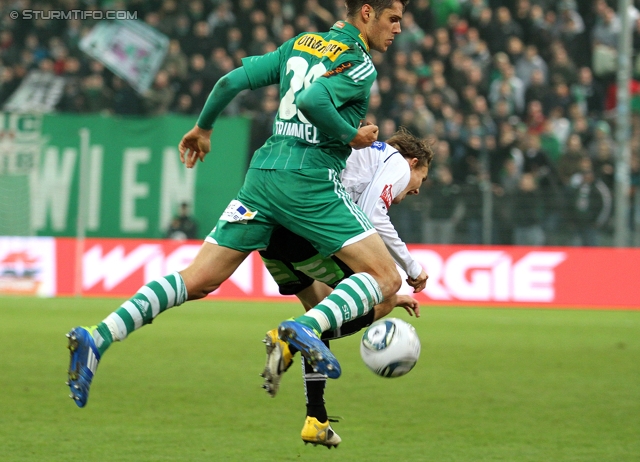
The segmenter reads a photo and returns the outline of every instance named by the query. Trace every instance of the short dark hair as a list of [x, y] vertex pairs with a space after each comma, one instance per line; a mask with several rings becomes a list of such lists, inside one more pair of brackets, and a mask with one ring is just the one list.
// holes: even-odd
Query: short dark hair
[[347, 17], [349, 18], [354, 17], [361, 8], [366, 4], [370, 5], [378, 16], [380, 14], [386, 9], [393, 8], [393, 4], [397, 1], [400, 1], [403, 6], [403, 12], [410, 0], [347, 0], [345, 2], [347, 10]]
[[401, 126], [390, 138], [386, 140], [386, 143], [397, 149], [399, 153], [408, 159], [417, 158], [419, 166], [425, 166], [429, 167], [433, 159], [434, 154], [430, 142], [424, 139], [420, 139], [409, 132], [405, 127]]

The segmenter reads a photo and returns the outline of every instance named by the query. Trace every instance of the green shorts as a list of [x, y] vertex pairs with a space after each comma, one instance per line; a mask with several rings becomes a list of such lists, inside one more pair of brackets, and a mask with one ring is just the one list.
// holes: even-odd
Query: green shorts
[[268, 246], [272, 232], [276, 226], [281, 225], [298, 235], [305, 237], [324, 256], [332, 255], [344, 246], [358, 241], [376, 232], [366, 215], [351, 199], [340, 181], [338, 174], [331, 169], [271, 170], [249, 169], [245, 181], [236, 198], [231, 202], [206, 240], [226, 247], [245, 252], [264, 249]]

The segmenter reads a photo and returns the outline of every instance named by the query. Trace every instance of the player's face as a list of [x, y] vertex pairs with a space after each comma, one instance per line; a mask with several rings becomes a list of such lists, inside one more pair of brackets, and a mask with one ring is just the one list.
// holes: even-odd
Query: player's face
[[367, 35], [368, 43], [371, 49], [384, 53], [393, 42], [395, 36], [401, 32], [400, 22], [403, 15], [403, 9], [401, 1], [396, 1], [391, 8], [384, 9], [378, 16], [372, 9], [373, 19], [367, 24]]
[[419, 194], [419, 190], [424, 181], [427, 179], [428, 171], [428, 166], [419, 166], [411, 165], [412, 161], [416, 161], [418, 159], [413, 159], [408, 161], [411, 167], [411, 175], [410, 180], [406, 188], [399, 195], [394, 198], [393, 203], [396, 204], [400, 203], [403, 200], [409, 195], [415, 195]]

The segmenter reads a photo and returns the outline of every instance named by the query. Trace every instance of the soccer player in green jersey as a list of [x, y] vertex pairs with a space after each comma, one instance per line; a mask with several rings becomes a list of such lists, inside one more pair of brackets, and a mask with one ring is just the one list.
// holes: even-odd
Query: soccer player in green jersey
[[[223, 109], [241, 91], [278, 83], [281, 100], [272, 137], [255, 153], [241, 190], [224, 212], [194, 260], [186, 269], [149, 282], [98, 325], [90, 327], [76, 327], [68, 333], [71, 356], [69, 383], [72, 397], [81, 408], [86, 404], [90, 385], [101, 357], [113, 341], [122, 341], [133, 331], [149, 323], [161, 312], [190, 300], [200, 299], [218, 288], [237, 268], [251, 251], [266, 248], [274, 228], [281, 225], [306, 238], [324, 255], [336, 255], [356, 273], [341, 282], [329, 296], [301, 317], [280, 323], [279, 336], [301, 353], [317, 372], [336, 379], [341, 373], [339, 362], [319, 338], [322, 332], [339, 328], [343, 322], [363, 316], [374, 306], [395, 295], [401, 285], [401, 279], [392, 258], [367, 217], [351, 199], [340, 182], [339, 175], [351, 150], [369, 146], [377, 139], [378, 127], [361, 123], [367, 112], [370, 88], [377, 74], [368, 51], [386, 51], [400, 31], [400, 23], [407, 0], [346, 0], [347, 19], [336, 23], [328, 32], [303, 33], [286, 42], [273, 52], [243, 59], [243, 65], [221, 78], [212, 91], [195, 127], [183, 136], [179, 146], [181, 161], [190, 169], [209, 152], [213, 124]], [[417, 290], [424, 288], [426, 276], [408, 282]]]

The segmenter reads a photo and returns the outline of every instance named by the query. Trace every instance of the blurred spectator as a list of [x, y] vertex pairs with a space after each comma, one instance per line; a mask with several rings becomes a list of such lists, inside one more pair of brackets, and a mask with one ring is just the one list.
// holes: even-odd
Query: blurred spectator
[[514, 35], [509, 37], [507, 42], [506, 51], [508, 58], [509, 56], [510, 63], [516, 63], [522, 56], [523, 58], [525, 48], [524, 43], [520, 38]]
[[558, 107], [562, 109], [563, 113], [567, 113], [570, 106], [574, 101], [568, 85], [564, 81], [560, 80], [553, 87], [551, 93], [549, 93], [543, 103], [544, 109], [546, 113], [550, 113], [554, 108]]
[[548, 122], [552, 125], [552, 129], [555, 136], [561, 145], [565, 144], [569, 135], [571, 132], [571, 125], [569, 120], [565, 116], [565, 109], [561, 106], [554, 106], [549, 112]]
[[597, 149], [595, 157], [593, 159], [593, 170], [596, 178], [603, 181], [610, 191], [613, 191], [615, 179], [615, 166], [616, 162], [613, 155], [614, 151], [611, 144], [606, 141], [608, 140], [600, 140], [597, 145]]
[[427, 209], [424, 219], [424, 231], [423, 242], [437, 244], [449, 244], [454, 242], [455, 238], [457, 225], [461, 218], [463, 211], [461, 200], [461, 189], [459, 185], [454, 183], [452, 174], [448, 166], [444, 165], [439, 165], [434, 173], [430, 188], [426, 188], [423, 200], [428, 202]]
[[393, 133], [397, 130], [397, 126], [394, 120], [389, 118], [384, 118], [379, 123], [379, 128], [380, 130], [379, 135], [379, 139], [386, 139], [391, 137]]
[[550, 79], [553, 84], [564, 83], [567, 85], [573, 85], [577, 80], [577, 68], [569, 56], [566, 50], [562, 44], [558, 43], [554, 46], [553, 56], [549, 68], [549, 73]]
[[394, 42], [394, 46], [397, 46], [398, 51], [403, 51], [407, 53], [418, 49], [424, 38], [425, 32], [420, 27], [414, 19], [414, 14], [410, 11], [406, 11], [402, 20], [402, 33], [398, 35]]
[[611, 75], [617, 69], [617, 45], [618, 39], [621, 29], [621, 24], [619, 19], [614, 10], [603, 0], [595, 0], [597, 17], [596, 23], [591, 33], [591, 42], [593, 49], [593, 66], [594, 74], [599, 77], [606, 77]]
[[192, 115], [190, 114], [197, 115], [193, 108], [193, 103], [192, 99], [190, 95], [186, 93], [181, 93], [177, 98], [171, 108], [171, 112], [179, 114], [187, 114]]
[[156, 76], [152, 87], [145, 93], [143, 103], [147, 114], [152, 115], [162, 115], [168, 113], [174, 98], [174, 90], [171, 88], [168, 73], [162, 69]]
[[569, 200], [568, 217], [574, 231], [572, 244], [579, 246], [596, 246], [600, 243], [604, 229], [611, 215], [612, 205], [611, 193], [603, 181], [596, 177], [591, 167], [591, 160], [585, 157], [579, 169], [572, 178], [569, 190]]
[[597, 16], [596, 23], [591, 34], [592, 44], [594, 47], [600, 45], [607, 47], [614, 50], [617, 48], [618, 35], [619, 35], [621, 28], [620, 20], [615, 11], [605, 0], [595, 0], [595, 7]]
[[174, 68], [173, 72], [176, 78], [181, 81], [187, 77], [189, 64], [188, 59], [186, 54], [182, 52], [180, 42], [176, 39], [172, 39], [169, 44], [168, 51], [163, 64], [163, 68], [169, 72], [169, 68]]
[[588, 155], [582, 144], [580, 137], [576, 134], [572, 134], [568, 139], [565, 152], [558, 161], [558, 169], [561, 181], [566, 185], [569, 185], [570, 181], [574, 174], [578, 173], [583, 159], [588, 158]]
[[189, 55], [199, 54], [203, 56], [208, 56], [213, 48], [214, 42], [211, 36], [211, 32], [209, 24], [205, 21], [199, 21], [192, 25], [192, 32], [181, 45], [184, 51]]
[[119, 77], [115, 76], [112, 81], [113, 89], [114, 87], [113, 104], [113, 112], [118, 115], [140, 115], [144, 112], [141, 99], [136, 91], [126, 82]]
[[585, 25], [582, 17], [577, 10], [577, 5], [575, 0], [561, 0], [558, 5], [558, 22], [559, 36], [565, 47], [570, 54], [577, 54], [580, 52], [581, 38], [585, 30]]
[[413, 15], [416, 23], [421, 30], [425, 32], [433, 30], [435, 26], [435, 19], [431, 0], [415, 0], [408, 3], [407, 11], [410, 11]]
[[[499, 179], [493, 183], [494, 205], [494, 243], [504, 245], [513, 244], [513, 216], [515, 211], [514, 206], [514, 199], [520, 182], [521, 172], [518, 165], [513, 157], [508, 156], [500, 166]], [[513, 144], [504, 139], [505, 133], [501, 141], [501, 145], [513, 146]]]
[[174, 216], [167, 230], [165, 237], [169, 239], [179, 240], [194, 239], [198, 238], [197, 229], [197, 223], [191, 215], [189, 205], [189, 204], [183, 201], [180, 206], [178, 214]]
[[217, 37], [227, 37], [229, 29], [235, 24], [235, 17], [232, 11], [230, 2], [224, 0], [216, 3], [217, 5], [212, 13], [208, 16], [207, 21], [209, 28], [209, 35]]
[[82, 91], [88, 112], [108, 112], [112, 107], [112, 97], [113, 97], [111, 89], [106, 86], [103, 76], [100, 74], [92, 74], [84, 79], [82, 83]]
[[0, 60], [5, 64], [14, 64], [19, 60], [20, 48], [16, 45], [13, 33], [11, 30], [2, 30], [0, 33]]
[[600, 115], [604, 109], [604, 102], [605, 96], [604, 91], [600, 83], [594, 80], [592, 72], [589, 67], [583, 67], [579, 69], [577, 82], [571, 86], [571, 92], [574, 99], [580, 106], [583, 113], [592, 117], [596, 117]]
[[531, 9], [532, 5], [530, 0], [517, 0], [514, 11], [514, 21], [519, 24], [523, 32], [523, 41], [526, 43], [531, 43], [533, 36], [533, 31], [534, 27], [533, 20], [531, 16]]
[[21, 80], [16, 74], [13, 68], [8, 66], [0, 68], [0, 102], [6, 101], [14, 92], [20, 84]]
[[[570, 109], [570, 113], [571, 133], [575, 133], [580, 137], [582, 144], [586, 146], [590, 144], [593, 136], [592, 129], [587, 118], [582, 114], [579, 109], [574, 109], [578, 105], [573, 105]], [[576, 114], [574, 112], [579, 112], [581, 113]]]
[[593, 134], [593, 138], [590, 142], [588, 146], [588, 152], [591, 158], [595, 158], [600, 149], [601, 142], [607, 144], [610, 151], [615, 152], [615, 143], [611, 135], [611, 129], [607, 121], [601, 120], [595, 124]]
[[465, 237], [464, 242], [468, 244], [482, 244], [483, 240], [483, 198], [482, 183], [483, 177], [478, 157], [470, 155], [465, 158], [467, 175], [461, 186], [461, 196], [464, 207], [463, 225], [465, 232]]
[[520, 114], [525, 110], [525, 87], [523, 81], [515, 75], [514, 67], [510, 64], [507, 64], [502, 67], [501, 74], [491, 85], [488, 98], [493, 104], [500, 99], [506, 99], [512, 108], [513, 113]]
[[523, 31], [521, 26], [512, 19], [510, 10], [505, 6], [497, 8], [495, 18], [492, 24], [492, 30], [486, 39], [488, 43], [491, 52], [496, 53], [500, 51], [504, 51], [509, 37], [513, 36], [523, 39]]
[[525, 101], [527, 105], [534, 100], [541, 102], [546, 101], [551, 89], [547, 84], [544, 72], [540, 69], [533, 69], [531, 75], [530, 81], [525, 93]]
[[513, 218], [514, 234], [513, 243], [519, 245], [540, 246], [545, 244], [545, 236], [542, 224], [542, 205], [541, 196], [534, 176], [530, 173], [524, 173], [520, 179], [517, 191], [515, 193], [513, 201]]
[[454, 14], [457, 15], [461, 12], [461, 0], [431, 0], [432, 7], [434, 12], [435, 16], [436, 25], [441, 27], [446, 25], [448, 21], [450, 16]]
[[534, 45], [530, 45], [525, 48], [524, 54], [520, 58], [515, 61], [515, 71], [516, 75], [524, 84], [525, 88], [529, 88], [532, 78], [533, 71], [539, 70], [542, 75], [542, 82], [547, 82], [547, 77], [548, 67], [546, 63], [538, 53], [537, 47]]
[[524, 119], [528, 127], [528, 132], [530, 133], [539, 135], [543, 133], [546, 121], [546, 118], [544, 114], [542, 105], [539, 100], [531, 100], [527, 105], [527, 110]]
[[249, 56], [256, 55], [260, 55], [266, 52], [265, 48], [270, 41], [268, 30], [265, 25], [258, 25], [251, 31], [251, 40], [247, 48], [247, 52]]

